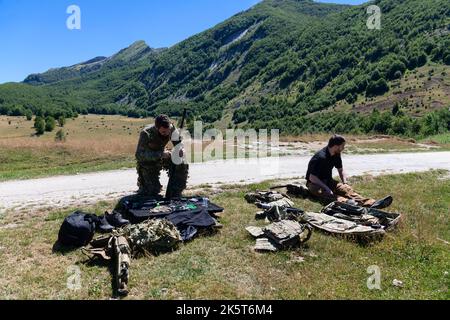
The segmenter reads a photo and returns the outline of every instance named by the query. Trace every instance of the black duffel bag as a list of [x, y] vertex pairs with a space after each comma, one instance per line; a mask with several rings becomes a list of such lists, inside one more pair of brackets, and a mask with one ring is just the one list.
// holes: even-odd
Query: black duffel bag
[[96, 215], [82, 212], [80, 211], [76, 211], [65, 218], [65, 219], [59, 231], [58, 238], [59, 243], [65, 246], [70, 246], [79, 247], [86, 246], [93, 238], [95, 233], [96, 227], [100, 221]]

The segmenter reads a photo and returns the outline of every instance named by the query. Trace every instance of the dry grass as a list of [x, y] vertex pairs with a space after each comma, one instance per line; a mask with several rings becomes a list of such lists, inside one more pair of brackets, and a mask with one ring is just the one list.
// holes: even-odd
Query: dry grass
[[134, 166], [134, 155], [140, 131], [145, 125], [151, 123], [151, 119], [131, 119], [119, 116], [104, 116], [88, 115], [82, 116], [74, 120], [69, 119], [63, 129], [67, 135], [67, 140], [63, 143], [55, 141], [55, 133], [59, 128], [52, 132], [39, 137], [34, 136], [33, 122], [27, 121], [22, 117], [0, 117], [0, 147], [2, 151], [0, 155], [0, 180], [29, 178], [60, 174], [72, 174], [79, 172], [114, 169]]
[[[138, 136], [141, 129], [147, 124], [151, 123], [151, 120], [131, 119], [125, 117], [115, 116], [106, 116], [86, 115], [74, 120], [69, 119], [67, 123], [63, 129], [67, 135], [67, 140], [64, 144], [55, 142], [55, 132], [62, 128], [57, 127], [54, 132], [46, 134], [40, 137], [34, 136], [33, 121], [27, 121], [21, 117], [0, 117], [0, 147], [4, 148], [31, 149], [51, 149], [63, 145], [66, 149], [70, 151], [94, 154], [98, 154], [105, 153], [110, 155], [121, 154], [128, 154], [135, 151]], [[14, 131], [15, 126], [19, 128]], [[11, 125], [7, 124], [11, 120]]]
[[[216, 236], [200, 238], [182, 246], [178, 251], [149, 259], [133, 260], [132, 265], [129, 299], [369, 299], [448, 299], [450, 256], [447, 244], [437, 239], [450, 240], [450, 229], [448, 217], [450, 204], [450, 179], [442, 179], [448, 172], [433, 171], [429, 173], [386, 176], [376, 178], [368, 176], [353, 179], [354, 186], [363, 193], [377, 197], [384, 196], [388, 191], [396, 198], [392, 210], [403, 213], [403, 220], [398, 230], [388, 234], [382, 242], [365, 247], [352, 242], [315, 232], [307, 246], [297, 250], [268, 254], [255, 253], [252, 249], [254, 241], [245, 231], [245, 226], [265, 224], [254, 220], [256, 207], [245, 202], [242, 196], [249, 190], [266, 189], [271, 183], [243, 186], [235, 186], [213, 197], [213, 201], [227, 208], [222, 220], [224, 227]], [[108, 299], [111, 295], [111, 277], [106, 265], [84, 265], [85, 257], [78, 251], [64, 253], [52, 253], [52, 247], [57, 237], [58, 229], [63, 219], [72, 209], [61, 211], [48, 211], [28, 216], [10, 214], [3, 218], [0, 229], [0, 298], [13, 299]], [[67, 266], [78, 265], [82, 272], [82, 288], [78, 291], [67, 290]], [[366, 285], [368, 276], [367, 267], [378, 264], [382, 273], [381, 290], [369, 290]], [[309, 210], [319, 210], [321, 205], [302, 199], [296, 199], [296, 206]], [[112, 201], [99, 203], [95, 206], [84, 209], [100, 214], [114, 205]], [[404, 288], [397, 288], [392, 285], [393, 278], [404, 282]], [[297, 257], [305, 257], [305, 262], [298, 262]]]

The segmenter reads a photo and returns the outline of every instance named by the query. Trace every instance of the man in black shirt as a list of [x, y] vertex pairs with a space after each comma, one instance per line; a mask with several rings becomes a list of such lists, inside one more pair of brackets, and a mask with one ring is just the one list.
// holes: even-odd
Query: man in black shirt
[[[328, 146], [318, 152], [314, 155], [309, 163], [306, 178], [307, 182], [307, 186], [311, 194], [323, 201], [329, 203], [336, 201], [345, 202], [350, 202], [350, 199], [353, 203], [361, 206], [370, 207], [376, 203], [376, 200], [363, 197], [357, 193], [347, 184], [347, 180], [343, 168], [341, 154], [345, 148], [346, 141], [342, 136], [334, 135], [330, 140]], [[338, 170], [342, 183], [333, 179], [332, 175], [333, 167]]]

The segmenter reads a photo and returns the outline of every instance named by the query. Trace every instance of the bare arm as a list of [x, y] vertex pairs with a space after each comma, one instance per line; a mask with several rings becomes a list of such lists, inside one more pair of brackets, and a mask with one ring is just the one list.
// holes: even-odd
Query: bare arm
[[343, 168], [339, 169], [338, 168], [339, 175], [341, 179], [342, 183], [347, 184], [347, 178]]
[[319, 186], [327, 193], [332, 195], [333, 193], [331, 189], [323, 182], [316, 176], [312, 174], [310, 174], [309, 180], [314, 184], [318, 185]]

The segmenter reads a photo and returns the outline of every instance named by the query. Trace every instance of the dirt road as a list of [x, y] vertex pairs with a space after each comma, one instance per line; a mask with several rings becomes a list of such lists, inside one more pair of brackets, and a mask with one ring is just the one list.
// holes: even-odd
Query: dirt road
[[[40, 179], [19, 181], [11, 181], [0, 183], [0, 213], [10, 210], [15, 211], [40, 209], [50, 207], [81, 206], [103, 200], [119, 198], [121, 196], [132, 193], [137, 190], [136, 182], [137, 178], [136, 170], [119, 170], [113, 171], [77, 175], [73, 176], [60, 176]], [[189, 186], [196, 186], [207, 184], [216, 185], [223, 183], [227, 184], [257, 182], [270, 179], [280, 178], [285, 179], [304, 176], [310, 156], [288, 156], [290, 157], [255, 159], [230, 160], [191, 164]], [[345, 170], [349, 176], [368, 174], [377, 175], [391, 173], [402, 173], [424, 171], [432, 169], [443, 169], [450, 170], [450, 152], [429, 152], [425, 153], [409, 153], [362, 155], [343, 155]], [[167, 180], [163, 173], [163, 186]]]

